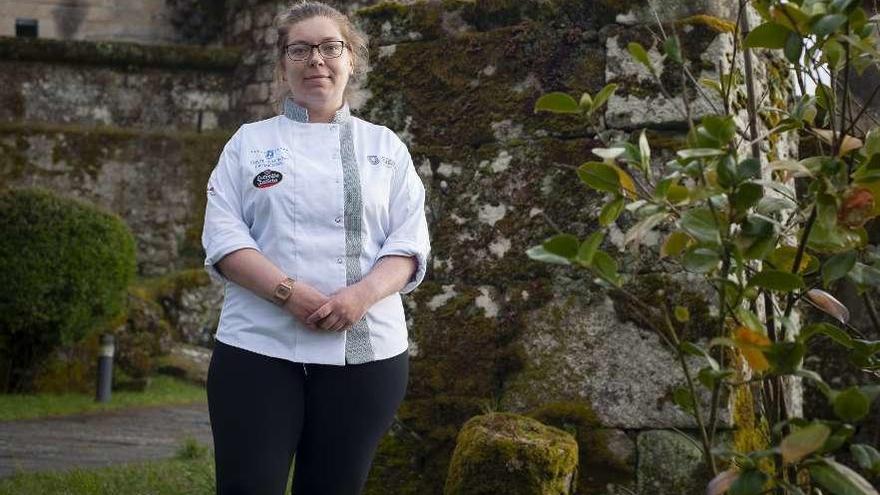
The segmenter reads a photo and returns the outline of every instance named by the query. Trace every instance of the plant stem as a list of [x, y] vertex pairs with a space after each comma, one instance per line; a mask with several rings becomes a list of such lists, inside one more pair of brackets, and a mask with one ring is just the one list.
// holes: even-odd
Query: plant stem
[[[801, 267], [800, 266], [809, 236], [817, 216], [817, 207], [814, 206], [807, 220], [799, 243], [793, 264], [792, 273], [797, 273], [797, 267]], [[786, 307], [784, 313], [784, 317], [789, 317], [793, 308], [795, 299], [794, 292], [788, 292]]]
[[674, 327], [669, 317], [668, 312], [664, 304], [664, 317], [667, 328], [674, 344], [674, 350], [683, 370], [693, 402], [694, 415], [698, 425], [703, 446], [705, 460], [707, 461], [711, 469], [713, 476], [717, 475], [718, 471], [712, 451], [712, 444], [709, 437], [705, 422], [703, 418], [701, 405], [698, 396], [698, 392], [696, 388], [688, 365], [687, 364], [684, 353], [681, 349], [680, 342]]
[[[751, 49], [745, 46], [743, 50], [745, 75], [744, 76], [746, 85], [747, 95], [748, 114], [752, 157], [756, 159], [760, 160], [760, 147], [758, 139], [757, 122], [757, 115], [754, 85], [754, 73]], [[747, 36], [750, 31], [750, 26], [747, 14], [743, 16], [743, 37]]]
[[875, 332], [880, 334], [880, 317], [878, 317], [877, 311], [872, 299], [871, 298], [871, 290], [867, 290], [862, 294], [863, 300], [867, 309], [870, 318]]

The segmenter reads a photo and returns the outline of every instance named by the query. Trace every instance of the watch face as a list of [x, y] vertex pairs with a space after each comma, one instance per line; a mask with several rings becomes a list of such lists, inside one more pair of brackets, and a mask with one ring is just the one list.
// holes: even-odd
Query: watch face
[[288, 296], [291, 290], [291, 288], [285, 285], [281, 285], [276, 288], [275, 294], [277, 298], [284, 298]]

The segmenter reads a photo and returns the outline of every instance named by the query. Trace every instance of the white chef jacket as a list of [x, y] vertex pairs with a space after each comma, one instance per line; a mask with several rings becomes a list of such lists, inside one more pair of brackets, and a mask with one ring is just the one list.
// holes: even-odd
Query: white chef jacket
[[241, 126], [226, 144], [208, 183], [206, 215], [202, 239], [206, 254], [205, 267], [214, 278], [225, 282], [225, 298], [215, 339], [224, 343], [264, 355], [300, 362], [341, 365], [362, 363], [392, 357], [405, 351], [409, 343], [400, 293], [392, 294], [372, 306], [362, 320], [343, 333], [309, 329], [282, 308], [223, 277], [213, 266], [226, 255], [242, 248], [256, 248], [287, 275], [328, 295], [361, 280], [382, 256], [394, 255], [416, 257], [418, 268], [401, 293], [412, 291], [424, 278], [430, 248], [424, 206], [426, 193], [405, 145], [391, 130], [351, 116], [347, 104], [337, 112], [330, 123], [309, 123], [307, 111], [288, 98], [283, 115]]

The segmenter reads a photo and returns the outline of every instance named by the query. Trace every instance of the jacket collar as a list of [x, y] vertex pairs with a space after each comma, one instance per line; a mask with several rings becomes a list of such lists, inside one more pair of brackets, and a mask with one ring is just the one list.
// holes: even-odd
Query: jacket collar
[[[295, 102], [291, 97], [287, 97], [284, 102], [284, 116], [296, 122], [305, 123], [309, 123], [308, 110]], [[339, 124], [345, 123], [349, 121], [351, 117], [350, 109], [347, 101], [340, 109], [336, 111], [330, 123]]]

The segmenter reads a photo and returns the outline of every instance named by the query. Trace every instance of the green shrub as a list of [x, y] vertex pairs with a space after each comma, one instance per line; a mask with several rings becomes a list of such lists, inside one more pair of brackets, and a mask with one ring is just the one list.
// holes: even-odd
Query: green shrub
[[126, 289], [136, 270], [133, 236], [121, 219], [84, 202], [59, 197], [45, 190], [27, 189], [0, 191], [0, 316], [0, 359], [3, 365], [3, 386], [7, 392], [22, 392], [30, 389], [35, 372], [48, 355], [60, 345], [79, 341], [91, 331], [105, 326], [123, 313], [126, 300]]

